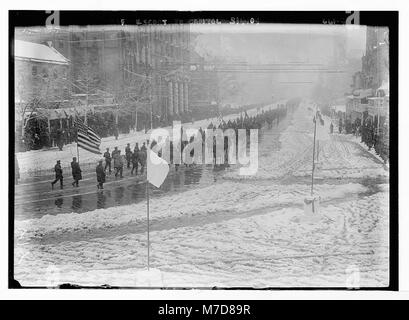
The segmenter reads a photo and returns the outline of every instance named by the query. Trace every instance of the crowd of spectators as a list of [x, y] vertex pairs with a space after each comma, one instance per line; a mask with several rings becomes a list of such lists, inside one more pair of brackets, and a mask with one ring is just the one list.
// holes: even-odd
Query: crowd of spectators
[[[58, 147], [61, 151], [64, 145], [75, 142], [76, 136], [76, 130], [74, 126], [74, 119], [72, 116], [65, 119], [50, 120], [50, 128], [48, 128], [48, 123], [46, 119], [42, 118], [31, 118], [26, 125], [23, 136], [21, 128], [16, 128], [16, 151], [19, 152], [45, 148]], [[116, 124], [115, 112], [96, 112], [87, 114], [87, 124], [102, 138], [114, 136], [118, 139], [119, 134], [127, 134], [135, 129], [135, 114], [131, 115], [123, 114], [118, 114], [118, 124]], [[214, 117], [218, 115], [217, 108], [211, 108], [205, 112], [198, 113], [193, 110], [188, 111], [179, 115], [160, 117], [156, 115], [150, 115], [150, 113], [138, 112], [137, 119], [137, 131], [143, 130], [148, 131], [151, 127], [151, 121], [153, 128], [162, 127], [172, 125], [173, 121], [180, 121], [183, 123]]]
[[365, 143], [369, 150], [374, 149], [376, 153], [382, 158], [385, 163], [389, 160], [389, 127], [387, 122], [384, 117], [372, 116], [370, 117], [366, 111], [363, 115], [363, 121], [359, 118], [352, 120], [351, 116], [343, 118], [339, 117], [338, 129], [339, 133], [352, 134], [357, 136], [361, 136], [361, 142]]

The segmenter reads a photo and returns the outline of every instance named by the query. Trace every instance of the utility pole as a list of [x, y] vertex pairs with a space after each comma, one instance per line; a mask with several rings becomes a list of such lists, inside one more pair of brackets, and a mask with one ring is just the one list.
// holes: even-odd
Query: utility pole
[[153, 125], [152, 121], [153, 119], [153, 109], [152, 92], [152, 80], [151, 78], [150, 85], [150, 99], [149, 97], [150, 105], [150, 128], [152, 131]]
[[84, 124], [87, 125], [87, 113], [89, 102], [89, 96], [88, 98], [89, 92], [89, 87], [90, 71], [90, 67], [88, 57], [88, 41], [87, 43], [88, 26], [87, 29], [85, 33], [85, 62], [87, 66], [86, 75], [85, 82], [86, 80], [86, 107], [84, 119]]
[[311, 189], [311, 196], [313, 196], [314, 179], [315, 163], [315, 148], [316, 136], [317, 120], [317, 116], [316, 118], [317, 113], [315, 111], [314, 122], [314, 136], [313, 145], [312, 168], [312, 172]]
[[84, 121], [85, 125], [87, 125], [87, 115], [89, 103], [89, 87], [88, 80], [90, 79], [87, 79], [86, 88], [86, 107]]
[[136, 103], [135, 114], [135, 133], [137, 130], [138, 116], [137, 112], [138, 114], [138, 106]]

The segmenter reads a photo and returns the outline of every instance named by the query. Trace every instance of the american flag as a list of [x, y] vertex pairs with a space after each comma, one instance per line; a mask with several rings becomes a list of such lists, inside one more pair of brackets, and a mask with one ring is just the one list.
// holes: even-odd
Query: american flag
[[76, 117], [74, 124], [77, 129], [77, 141], [78, 147], [80, 147], [90, 152], [98, 154], [101, 154], [99, 147], [101, 143], [101, 139], [91, 128], [84, 124], [82, 120], [78, 117]]

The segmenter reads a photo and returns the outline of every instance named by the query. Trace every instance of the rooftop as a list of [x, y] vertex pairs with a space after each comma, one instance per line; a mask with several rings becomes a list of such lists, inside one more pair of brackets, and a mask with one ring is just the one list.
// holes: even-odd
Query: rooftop
[[63, 65], [68, 65], [70, 61], [66, 58], [54, 48], [41, 44], [19, 40], [14, 40], [14, 53], [15, 59], [20, 60], [32, 61], [36, 62], [56, 64]]

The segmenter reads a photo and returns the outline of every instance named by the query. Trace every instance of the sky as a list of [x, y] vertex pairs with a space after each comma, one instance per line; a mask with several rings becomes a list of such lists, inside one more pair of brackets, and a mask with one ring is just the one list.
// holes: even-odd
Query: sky
[[[199, 34], [196, 43], [197, 50], [202, 53], [206, 51], [213, 54], [220, 55], [243, 57], [251, 61], [271, 62], [275, 58], [281, 58], [280, 62], [286, 58], [292, 58], [297, 57], [302, 60], [314, 60], [312, 54], [323, 49], [331, 39], [344, 37], [345, 41], [345, 48], [348, 55], [356, 56], [363, 54], [365, 47], [365, 40], [366, 26], [306, 25], [297, 25], [267, 24], [238, 26], [237, 25], [192, 25], [191, 31]], [[302, 49], [308, 49], [308, 52]], [[315, 50], [311, 46], [315, 46]]]
[[[190, 30], [198, 34], [194, 44], [197, 52], [204, 57], [218, 56], [232, 63], [239, 61], [255, 65], [262, 65], [269, 64], [269, 71], [273, 65], [274, 71], [260, 73], [244, 72], [236, 74], [242, 84], [241, 97], [235, 97], [241, 101], [245, 100], [254, 101], [254, 99], [263, 100], [269, 99], [274, 95], [292, 95], [296, 94], [308, 95], [316, 82], [327, 79], [332, 83], [342, 83], [340, 92], [348, 90], [353, 71], [359, 71], [361, 58], [364, 53], [366, 44], [366, 26], [306, 25], [261, 24], [259, 25], [193, 25]], [[341, 73], [294, 72], [305, 68], [314, 69], [337, 70]], [[355, 66], [357, 70], [351, 70], [351, 64]]]

